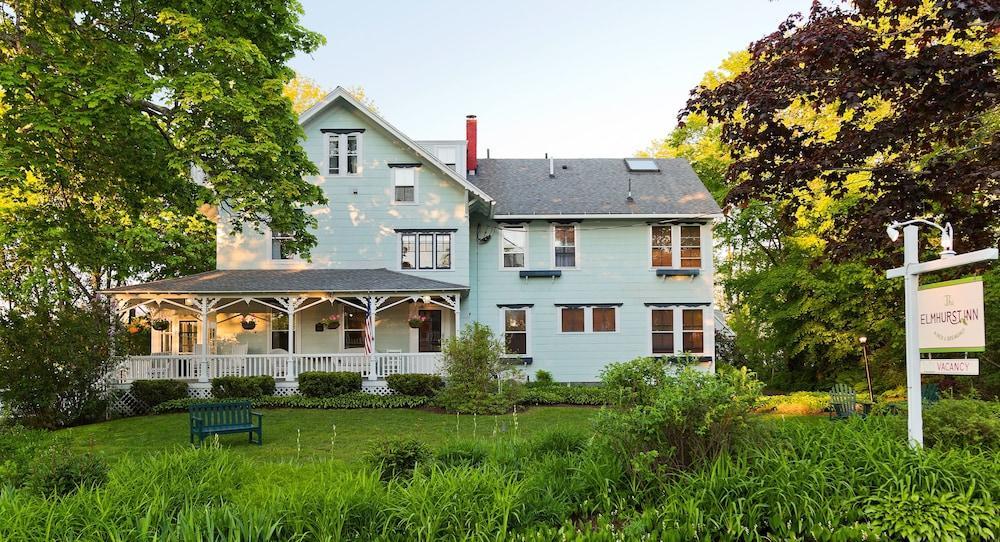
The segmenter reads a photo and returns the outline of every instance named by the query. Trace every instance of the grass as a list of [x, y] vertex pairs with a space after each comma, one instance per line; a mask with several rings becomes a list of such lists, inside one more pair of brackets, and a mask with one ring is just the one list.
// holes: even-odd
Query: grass
[[[514, 415], [492, 416], [451, 415], [421, 410], [399, 409], [316, 410], [302, 409], [263, 410], [264, 445], [259, 447], [248, 443], [246, 434], [223, 435], [219, 437], [221, 446], [252, 459], [277, 462], [302, 460], [335, 459], [354, 464], [370, 442], [386, 437], [414, 437], [434, 447], [452, 440], [491, 436], [496, 428], [497, 433], [510, 434], [516, 432]], [[75, 450], [98, 452], [113, 460], [125, 455], [141, 455], [188, 446], [188, 414], [182, 413], [121, 419], [63, 430]], [[558, 429], [590, 430], [590, 420], [597, 409], [585, 407], [533, 407], [516, 415], [517, 436], [529, 437], [543, 431]]]

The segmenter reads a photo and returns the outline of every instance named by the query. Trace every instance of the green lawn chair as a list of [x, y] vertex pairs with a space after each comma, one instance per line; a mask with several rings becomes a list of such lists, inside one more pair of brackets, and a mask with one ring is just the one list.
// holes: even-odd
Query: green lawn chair
[[831, 410], [829, 414], [830, 420], [848, 419], [856, 414], [856, 408], [857, 400], [855, 391], [845, 384], [837, 384], [832, 387], [830, 394], [831, 398]]
[[921, 386], [921, 396], [923, 401], [933, 404], [940, 400], [939, 386], [935, 383], [926, 383]]

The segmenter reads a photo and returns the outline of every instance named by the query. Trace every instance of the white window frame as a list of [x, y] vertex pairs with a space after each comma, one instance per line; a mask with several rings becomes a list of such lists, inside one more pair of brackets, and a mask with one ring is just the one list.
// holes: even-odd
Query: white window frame
[[[710, 357], [714, 359], [714, 310], [711, 306], [696, 306], [680, 304], [672, 305], [649, 306], [648, 310], [646, 331], [648, 336], [647, 343], [647, 351], [650, 356], [675, 356], [686, 354], [698, 357]], [[653, 344], [652, 315], [654, 310], [672, 310], [673, 333], [673, 342], [674, 352], [670, 354], [660, 353], [653, 353]], [[700, 310], [702, 314], [703, 352], [684, 352], [683, 347], [683, 337], [684, 333], [683, 322], [683, 314], [684, 310]]]
[[[390, 167], [392, 179], [392, 201], [393, 205], [417, 205], [419, 201], [418, 185], [419, 167]], [[413, 189], [413, 201], [397, 200], [396, 188], [401, 186], [411, 186]], [[402, 171], [412, 172], [413, 177], [411, 185], [400, 185], [397, 179], [397, 175]]]
[[[704, 261], [705, 254], [704, 245], [705, 225], [697, 223], [680, 223], [678, 224], [651, 224], [648, 229], [648, 236], [646, 249], [649, 268], [653, 270], [658, 269], [704, 269], [705, 266]], [[699, 232], [701, 255], [698, 267], [681, 268], [681, 226], [698, 226]], [[653, 264], [652, 250], [653, 248], [653, 227], [670, 227], [670, 233], [671, 265], [667, 266], [658, 266]]]
[[[569, 335], [593, 334], [602, 335], [618, 334], [621, 328], [620, 323], [621, 305], [595, 304], [597, 305], [556, 305], [556, 328], [558, 334]], [[593, 324], [593, 308], [605, 308], [614, 310], [614, 315], [615, 327], [614, 331], [594, 331]], [[564, 309], [582, 309], [584, 312], [584, 331], [564, 331], [562, 327], [562, 317]]]
[[[363, 149], [364, 135], [362, 131], [342, 133], [332, 133], [326, 134], [324, 149], [324, 158], [322, 171], [325, 176], [346, 177], [355, 177], [363, 175]], [[357, 156], [357, 172], [353, 173], [347, 173], [348, 157], [347, 151], [348, 147], [347, 142], [349, 136], [356, 136], [357, 140], [357, 148], [355, 156]], [[338, 173], [331, 173], [329, 165], [330, 152], [331, 146], [336, 141], [338, 152]]]
[[[578, 223], [566, 224], [553, 223], [551, 226], [551, 243], [552, 269], [569, 270], [576, 270], [580, 268], [580, 230]], [[561, 227], [572, 227], [574, 231], [574, 266], [558, 266], [556, 252], [557, 247], [556, 230]]]
[[348, 332], [362, 332], [362, 339], [364, 339], [364, 323], [358, 328], [348, 328], [348, 321], [347, 312], [351, 311], [352, 312], [362, 311], [353, 306], [349, 308], [345, 306], [341, 312], [341, 320], [342, 324], [340, 328], [342, 331], [339, 337], [339, 346], [342, 352], [354, 352], [360, 350], [364, 351], [364, 340], [362, 340], [361, 346], [347, 348], [346, 339]]
[[[530, 231], [528, 223], [522, 223], [518, 224], [503, 224], [498, 228], [499, 237], [499, 269], [502, 271], [517, 271], [529, 269], [529, 251]], [[504, 263], [504, 243], [503, 234], [504, 230], [510, 230], [515, 231], [519, 230], [524, 232], [524, 241], [523, 254], [524, 265], [520, 267], [507, 267]]]
[[[500, 327], [504, 349], [504, 357], [511, 358], [526, 358], [532, 356], [532, 320], [531, 307], [499, 307]], [[506, 335], [508, 332], [506, 328], [506, 317], [507, 311], [520, 310], [525, 312], [525, 354], [506, 353]], [[521, 332], [512, 332], [516, 334]]]
[[[704, 252], [703, 248], [704, 238], [704, 227], [700, 224], [677, 224], [677, 235], [675, 243], [676, 247], [677, 258], [675, 262], [678, 268], [685, 269], [702, 269], [704, 266]], [[682, 231], [684, 227], [697, 227], [699, 233], [698, 238], [699, 262], [697, 267], [684, 267], [682, 252], [684, 248]]]
[[[431, 272], [434, 271], [453, 271], [455, 268], [455, 236], [453, 232], [428, 231], [413, 230], [411, 231], [400, 231], [397, 235], [397, 265], [399, 270], [408, 272], [413, 271]], [[403, 238], [408, 235], [415, 236], [414, 253], [414, 267], [410, 268], [404, 268], [402, 264], [402, 259]], [[421, 268], [420, 245], [420, 235], [432, 235], [432, 250], [431, 254], [432, 266], [428, 268]], [[449, 237], [450, 257], [450, 267], [438, 267], [438, 238], [444, 236]]]
[[275, 240], [280, 240], [289, 239], [294, 240], [294, 236], [276, 236], [276, 232], [275, 232], [269, 228], [268, 231], [266, 249], [268, 251], [267, 258], [270, 262], [282, 264], [295, 263], [301, 262], [301, 259], [298, 253], [292, 255], [288, 258], [274, 258], [274, 249], [273, 244]]

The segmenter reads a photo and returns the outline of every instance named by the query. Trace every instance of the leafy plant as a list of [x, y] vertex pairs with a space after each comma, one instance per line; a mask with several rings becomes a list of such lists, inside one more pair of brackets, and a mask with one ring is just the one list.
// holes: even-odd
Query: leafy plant
[[563, 404], [599, 406], [605, 404], [605, 390], [602, 386], [580, 385], [554, 385], [541, 385], [529, 386], [524, 389], [518, 399], [518, 404], [529, 405], [556, 405]]
[[304, 372], [299, 374], [299, 393], [304, 396], [313, 398], [332, 397], [362, 390], [362, 374], [355, 372]]
[[432, 458], [431, 450], [423, 443], [413, 438], [397, 438], [377, 441], [371, 445], [362, 457], [364, 463], [380, 470], [382, 480], [387, 481], [397, 478], [411, 476], [418, 464], [428, 461]]
[[535, 382], [540, 385], [553, 384], [554, 380], [551, 372], [544, 370], [538, 370], [535, 374]]
[[[337, 396], [324, 398], [313, 398], [298, 396], [264, 396], [245, 398], [250, 400], [254, 408], [292, 408], [315, 409], [350, 409], [373, 408], [415, 408], [427, 404], [430, 398], [399, 395], [380, 396], [361, 392], [353, 392]], [[153, 408], [152, 413], [157, 414], [176, 412], [186, 412], [190, 405], [217, 402], [218, 399], [189, 398], [164, 402]]]
[[890, 539], [909, 540], [990, 540], [1000, 533], [997, 518], [1000, 513], [1000, 507], [990, 502], [976, 502], [969, 494], [957, 493], [930, 494], [922, 492], [890, 492], [879, 493], [867, 500], [863, 511], [874, 531]]
[[413, 374], [393, 374], [386, 377], [387, 384], [393, 391], [404, 395], [429, 397], [435, 395], [444, 385], [443, 379], [437, 375]]
[[460, 336], [449, 338], [442, 347], [443, 362], [442, 366], [446, 385], [435, 397], [435, 404], [453, 412], [476, 413], [481, 414], [507, 412], [514, 406], [522, 387], [515, 379], [515, 374], [502, 357], [504, 350], [502, 341], [496, 337], [488, 326], [476, 322], [465, 327]]
[[63, 496], [71, 493], [82, 487], [90, 487], [102, 485], [106, 482], [108, 473], [108, 465], [104, 459], [96, 455], [88, 453], [84, 454], [66, 453], [66, 451], [53, 449], [44, 456], [38, 458], [32, 465], [32, 470], [27, 480], [26, 486], [39, 494], [50, 496]]
[[180, 399], [188, 397], [188, 385], [186, 382], [174, 380], [135, 380], [131, 386], [131, 393], [144, 404], [147, 408], [151, 408], [164, 402]]
[[787, 395], [771, 395], [763, 397], [757, 409], [758, 412], [770, 412], [781, 414], [803, 415], [808, 414], [819, 414], [825, 411], [830, 405], [830, 394], [826, 392], [794, 392]]
[[632, 460], [633, 471], [642, 474], [657, 474], [663, 469], [689, 469], [713, 459], [729, 449], [733, 442], [747, 432], [751, 413], [758, 403], [762, 385], [748, 370], [722, 369], [715, 375], [690, 368], [683, 369], [676, 373], [667, 370], [662, 361], [650, 358], [640, 358], [633, 361], [609, 365], [602, 375], [610, 407], [601, 411], [596, 422], [598, 436], [623, 457]]
[[268, 376], [229, 376], [213, 378], [211, 382], [213, 398], [251, 398], [274, 395], [276, 387], [275, 378]]
[[927, 406], [923, 411], [925, 445], [944, 448], [978, 448], [986, 450], [1000, 451], [1000, 402], [969, 399], [943, 399], [938, 402]]

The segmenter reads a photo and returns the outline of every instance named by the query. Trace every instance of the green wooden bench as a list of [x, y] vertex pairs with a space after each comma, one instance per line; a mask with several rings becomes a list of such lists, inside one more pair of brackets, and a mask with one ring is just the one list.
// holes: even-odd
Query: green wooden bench
[[200, 445], [207, 436], [218, 434], [243, 433], [248, 433], [249, 442], [254, 443], [253, 434], [257, 435], [256, 445], [262, 445], [262, 414], [251, 411], [251, 403], [247, 401], [196, 404], [189, 407], [190, 443], [194, 443], [197, 435]]
[[853, 416], [857, 415], [856, 410], [857, 401], [856, 396], [856, 392], [846, 384], [837, 384], [832, 387], [830, 394], [831, 398], [831, 410], [829, 416], [831, 420], [847, 419]]

